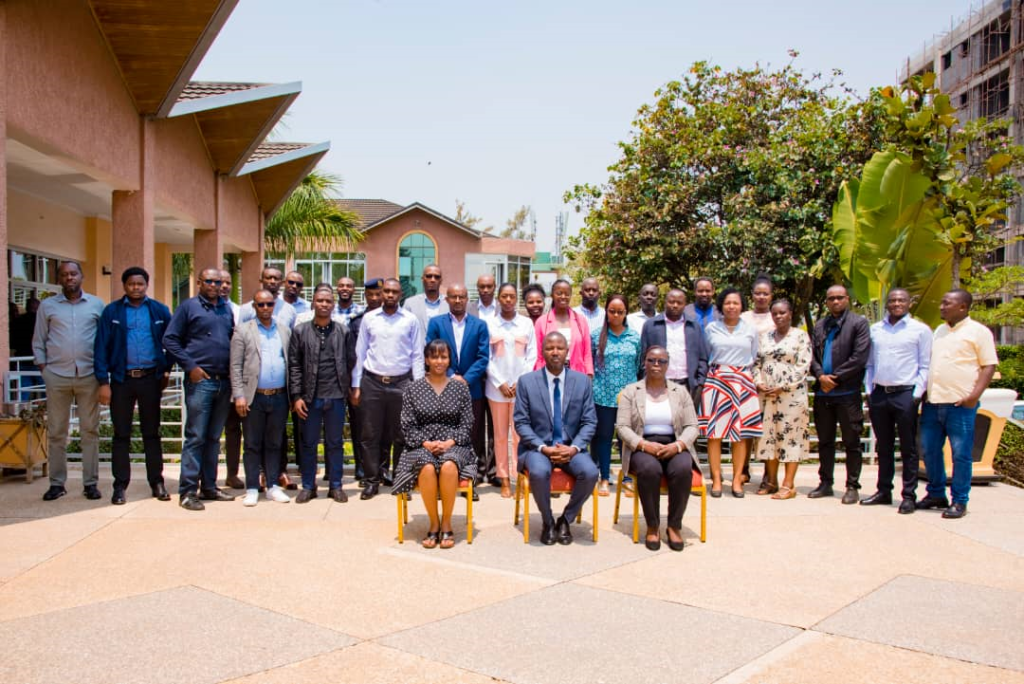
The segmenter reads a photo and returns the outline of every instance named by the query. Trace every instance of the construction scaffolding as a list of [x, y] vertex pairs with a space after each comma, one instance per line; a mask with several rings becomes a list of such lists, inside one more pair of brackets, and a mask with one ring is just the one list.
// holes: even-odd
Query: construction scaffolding
[[[951, 19], [949, 31], [936, 36], [916, 55], [908, 57], [899, 75], [901, 80], [931, 72], [936, 73], [941, 90], [949, 95], [961, 124], [978, 118], [1011, 120], [1010, 135], [1017, 144], [1024, 144], [1024, 0], [991, 0], [977, 5], [972, 2], [967, 15], [958, 20]], [[1019, 199], [1008, 212], [1003, 234], [1005, 243], [989, 255], [986, 265], [993, 268], [1000, 266], [1024, 266], [1024, 203]], [[1024, 330], [1006, 329], [999, 333], [1003, 343], [1024, 344]], [[1021, 284], [1012, 296], [1024, 297], [1024, 283]]]

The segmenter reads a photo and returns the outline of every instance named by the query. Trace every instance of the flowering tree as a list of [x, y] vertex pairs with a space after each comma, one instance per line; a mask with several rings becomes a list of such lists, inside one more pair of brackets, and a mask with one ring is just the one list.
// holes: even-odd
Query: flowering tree
[[609, 168], [611, 178], [601, 186], [581, 185], [566, 193], [565, 200], [587, 214], [583, 230], [572, 242], [569, 254], [581, 271], [602, 277], [610, 287], [633, 293], [650, 281], [688, 287], [697, 275], [709, 275], [721, 284], [747, 288], [759, 272], [772, 276], [778, 294], [791, 297], [800, 316], [809, 303], [820, 302], [828, 285], [843, 280], [829, 226], [832, 205], [840, 184], [860, 171], [882, 131], [883, 106], [878, 95], [857, 103], [835, 79], [801, 73], [792, 63], [776, 71], [759, 67], [727, 71], [704, 62], [696, 62], [682, 81], [672, 81], [656, 92], [654, 102], [640, 107], [629, 140], [620, 143], [621, 158]]

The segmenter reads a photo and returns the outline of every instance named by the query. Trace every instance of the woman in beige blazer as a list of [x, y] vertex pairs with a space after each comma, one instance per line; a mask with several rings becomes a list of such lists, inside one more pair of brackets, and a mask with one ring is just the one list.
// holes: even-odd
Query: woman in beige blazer
[[625, 473], [632, 474], [647, 524], [645, 546], [654, 552], [660, 548], [660, 483], [663, 475], [667, 481], [669, 503], [666, 535], [670, 549], [682, 552], [684, 544], [681, 532], [682, 518], [688, 502], [694, 470], [699, 467], [693, 457], [693, 445], [698, 435], [698, 422], [691, 398], [685, 387], [666, 380], [669, 354], [663, 346], [648, 347], [643, 360], [645, 379], [624, 387], [619, 398], [616, 428], [623, 444], [622, 466]]

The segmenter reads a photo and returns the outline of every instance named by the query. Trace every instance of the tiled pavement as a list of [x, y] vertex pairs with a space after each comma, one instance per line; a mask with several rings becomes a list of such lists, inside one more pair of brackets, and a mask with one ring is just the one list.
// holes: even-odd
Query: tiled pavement
[[[511, 524], [512, 503], [487, 486], [475, 508], [475, 543], [464, 543], [464, 502], [456, 505], [457, 546], [450, 551], [419, 548], [426, 520], [417, 498], [404, 544], [397, 544], [393, 497], [337, 504], [321, 498], [305, 505], [218, 503], [197, 514], [148, 498], [141, 470], [125, 507], [86, 501], [72, 478], [68, 496], [50, 504], [40, 501], [46, 480], [27, 485], [14, 478], [0, 484], [0, 682], [284, 683], [289, 682], [508, 682], [530, 684], [855, 682], [1024, 682], [1024, 491], [1002, 485], [974, 488], [968, 517], [946, 522], [933, 511], [898, 517], [894, 507], [841, 506], [839, 499], [774, 501], [754, 496], [709, 500], [708, 543], [697, 540], [699, 505], [693, 501], [686, 517], [687, 551], [650, 553], [629, 539], [631, 504], [617, 527], [611, 524], [613, 498], [601, 499], [598, 544], [592, 543], [589, 506], [572, 547], [543, 547], [536, 541], [540, 520], [534, 515], [530, 545]], [[798, 479], [802, 495], [815, 484], [814, 468], [805, 466]], [[865, 467], [864, 483], [874, 483], [875, 469]]]

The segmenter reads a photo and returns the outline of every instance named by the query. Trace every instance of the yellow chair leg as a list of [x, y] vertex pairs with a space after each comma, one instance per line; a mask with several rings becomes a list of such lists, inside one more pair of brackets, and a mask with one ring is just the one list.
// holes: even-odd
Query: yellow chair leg
[[632, 530], [633, 540], [634, 544], [639, 543], [639, 506], [640, 508], [639, 498], [637, 490], [637, 482], [634, 477], [633, 486], [633, 517]]
[[616, 486], [616, 494], [613, 519], [613, 525], [617, 525], [619, 518], [620, 504], [623, 485], [623, 473], [620, 468], [617, 479]]
[[706, 542], [706, 521], [707, 517], [706, 510], [707, 488], [706, 484], [702, 487], [701, 494], [701, 527], [700, 540], [702, 543]]
[[596, 544], [598, 540], [599, 506], [598, 488], [596, 484], [592, 495], [593, 499], [593, 507], [594, 511], [593, 522], [593, 540]]
[[404, 543], [404, 526], [403, 522], [404, 516], [404, 495], [400, 495], [396, 497], [397, 505], [398, 535], [399, 544]]
[[514, 525], [515, 526], [519, 525], [520, 498], [522, 491], [522, 476], [521, 474], [517, 476], [515, 496]]
[[473, 483], [471, 480], [468, 484], [467, 499], [467, 543], [472, 545], [473, 537]]
[[524, 543], [529, 544], [529, 522], [530, 518], [529, 507], [529, 499], [530, 495], [529, 488], [529, 483], [527, 478], [521, 476], [521, 480], [523, 483], [523, 531]]

